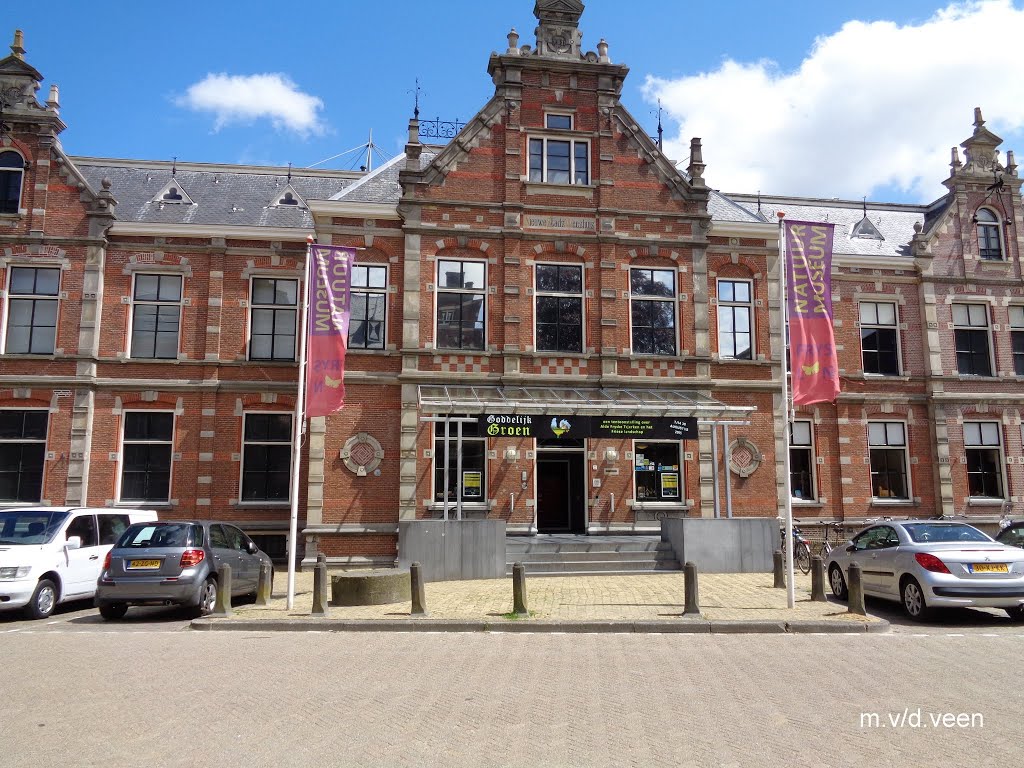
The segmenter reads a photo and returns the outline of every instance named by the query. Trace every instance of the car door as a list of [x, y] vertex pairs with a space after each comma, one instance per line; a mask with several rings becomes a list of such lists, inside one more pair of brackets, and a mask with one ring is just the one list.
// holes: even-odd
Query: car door
[[258, 559], [247, 551], [248, 537], [237, 527], [225, 524], [224, 529], [231, 547], [235, 550], [238, 564], [237, 575], [234, 586], [236, 593], [247, 593], [256, 590], [258, 575], [258, 567], [253, 566]]
[[78, 514], [72, 518], [65, 531], [65, 542], [76, 536], [81, 539], [81, 546], [75, 550], [65, 546], [63, 555], [65, 571], [63, 578], [64, 584], [64, 598], [92, 596], [95, 592], [97, 582], [102, 568], [103, 554], [99, 541], [95, 514]]
[[238, 592], [238, 584], [240, 565], [237, 551], [232, 545], [229, 535], [221, 524], [211, 524], [209, 528], [209, 544], [216, 570], [220, 573], [222, 567], [226, 565], [231, 568], [232, 576], [232, 593]]
[[862, 584], [865, 592], [876, 593], [877, 585], [877, 578], [874, 565], [877, 546], [877, 542], [884, 539], [885, 534], [881, 526], [875, 526], [859, 533], [852, 541], [852, 549], [848, 554], [848, 565], [856, 562], [861, 566]]
[[899, 594], [896, 559], [899, 552], [898, 548], [900, 543], [896, 530], [891, 526], [878, 526], [879, 532], [869, 544], [869, 563], [870, 575], [865, 578], [870, 580], [872, 592], [888, 597], [896, 598]]

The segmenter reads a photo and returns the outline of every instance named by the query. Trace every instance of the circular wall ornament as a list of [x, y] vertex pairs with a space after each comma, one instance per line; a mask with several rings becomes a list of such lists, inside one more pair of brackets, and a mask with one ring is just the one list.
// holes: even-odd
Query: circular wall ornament
[[363, 432], [350, 437], [343, 446], [340, 452], [340, 457], [344, 462], [346, 467], [358, 476], [362, 477], [376, 470], [384, 457], [384, 452], [380, 443], [370, 434]]
[[731, 442], [728, 448], [729, 469], [735, 474], [742, 478], [749, 477], [758, 469], [763, 461], [763, 456], [757, 446], [747, 439], [741, 437]]

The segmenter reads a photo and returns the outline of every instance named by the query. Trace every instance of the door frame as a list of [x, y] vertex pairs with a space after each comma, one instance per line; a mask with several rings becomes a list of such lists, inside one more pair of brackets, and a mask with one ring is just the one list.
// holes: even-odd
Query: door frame
[[534, 462], [534, 493], [535, 513], [537, 521], [537, 534], [541, 533], [539, 529], [539, 484], [540, 462], [543, 455], [551, 456], [568, 455], [580, 456], [583, 468], [582, 477], [583, 516], [582, 525], [582, 532], [573, 535], [587, 535], [589, 528], [589, 469], [588, 462], [587, 441], [585, 440], [582, 448], [572, 447], [538, 447], [539, 441], [535, 441]]

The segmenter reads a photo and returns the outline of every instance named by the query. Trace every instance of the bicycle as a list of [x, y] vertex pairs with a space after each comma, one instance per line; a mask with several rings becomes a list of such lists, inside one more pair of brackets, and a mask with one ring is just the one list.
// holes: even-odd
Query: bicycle
[[[845, 540], [844, 526], [840, 523], [836, 522], [831, 522], [825, 528], [824, 539], [819, 550], [819, 554], [823, 560], [827, 560], [831, 552], [836, 546], [840, 546]], [[835, 533], [835, 542], [830, 541], [829, 534], [830, 530]]]
[[[794, 566], [800, 569], [803, 574], [809, 574], [811, 567], [811, 555], [810, 546], [806, 538], [804, 538], [799, 528], [793, 525], [793, 538], [794, 542], [793, 557]], [[785, 528], [780, 529], [781, 548], [784, 555], [786, 551]]]

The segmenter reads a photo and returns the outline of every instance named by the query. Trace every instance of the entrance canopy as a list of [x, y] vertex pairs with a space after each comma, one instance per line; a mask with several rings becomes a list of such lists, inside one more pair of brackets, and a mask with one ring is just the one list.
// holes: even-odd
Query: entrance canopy
[[757, 408], [750, 406], [731, 406], [692, 390], [670, 389], [465, 386], [418, 385], [420, 412], [432, 414], [472, 414], [495, 413], [538, 414], [574, 414], [640, 416], [693, 417], [703, 421], [747, 419]]

